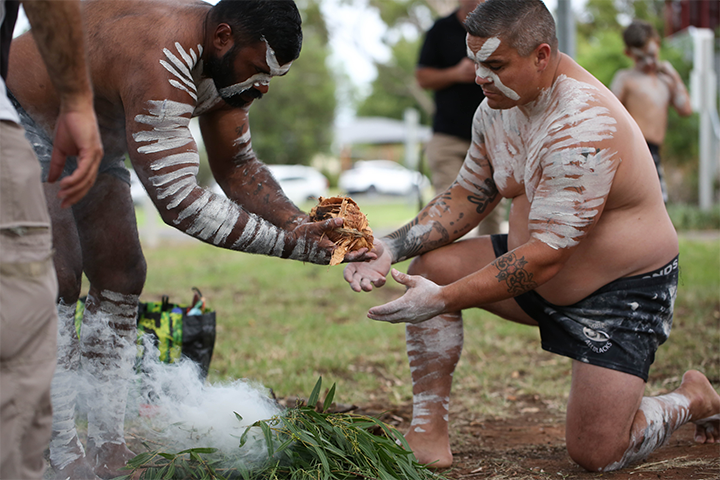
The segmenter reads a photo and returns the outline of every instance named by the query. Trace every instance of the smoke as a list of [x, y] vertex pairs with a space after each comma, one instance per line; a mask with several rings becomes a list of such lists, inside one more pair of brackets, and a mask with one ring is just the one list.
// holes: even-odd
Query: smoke
[[239, 447], [240, 439], [247, 427], [259, 420], [266, 420], [281, 413], [282, 409], [270, 396], [269, 391], [258, 383], [240, 380], [225, 384], [207, 384], [201, 379], [199, 367], [192, 361], [184, 359], [172, 364], [159, 361], [157, 351], [148, 341], [144, 341], [146, 352], [141, 372], [137, 373], [129, 399], [126, 418], [136, 424], [142, 435], [167, 447], [164, 451], [178, 451], [191, 448], [210, 447], [218, 449], [220, 454], [242, 463], [248, 468], [267, 459], [267, 447], [261, 431], [256, 427], [251, 430], [243, 447]]
[[[251, 469], [268, 459], [266, 441], [259, 427], [253, 427], [247, 436], [245, 444], [240, 448], [240, 439], [248, 426], [259, 420], [267, 420], [282, 412], [282, 407], [271, 398], [269, 390], [258, 383], [245, 380], [240, 380], [223, 384], [206, 384], [201, 377], [200, 368], [192, 361], [184, 358], [172, 365], [158, 360], [159, 353], [147, 335], [142, 341], [144, 353], [141, 367], [133, 373], [125, 413], [126, 439], [130, 445], [131, 436], [126, 435], [128, 431], [143, 440], [152, 448], [169, 454], [192, 448], [216, 448], [218, 454], [229, 459], [229, 467]], [[92, 406], [97, 407], [98, 398], [97, 383], [82, 372], [75, 371], [68, 380], [79, 393], [77, 401], [78, 415], [85, 416]]]

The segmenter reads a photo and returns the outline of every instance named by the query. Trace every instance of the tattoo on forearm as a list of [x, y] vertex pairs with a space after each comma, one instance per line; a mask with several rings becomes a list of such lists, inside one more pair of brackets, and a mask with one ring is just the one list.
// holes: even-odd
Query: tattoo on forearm
[[477, 189], [483, 192], [484, 196], [470, 195], [467, 198], [469, 202], [477, 206], [476, 210], [478, 214], [482, 214], [487, 209], [489, 205], [493, 203], [498, 195], [498, 190], [493, 180], [488, 178], [484, 180], [484, 185], [473, 184]]
[[528, 262], [522, 257], [518, 259], [512, 251], [496, 259], [494, 264], [499, 271], [496, 277], [500, 282], [505, 282], [507, 286], [507, 290], [513, 297], [534, 289], [538, 286], [533, 280], [533, 274], [528, 272], [525, 268]]
[[[449, 234], [442, 224], [438, 222], [432, 222], [420, 227], [417, 218], [386, 237], [388, 247], [392, 253], [393, 261], [401, 261], [415, 256], [443, 245], [449, 243]], [[439, 239], [431, 240], [430, 238], [433, 233], [439, 234]]]

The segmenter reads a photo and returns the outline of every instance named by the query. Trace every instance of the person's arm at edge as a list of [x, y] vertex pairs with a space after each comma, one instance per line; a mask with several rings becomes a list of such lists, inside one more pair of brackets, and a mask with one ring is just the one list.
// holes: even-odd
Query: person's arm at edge
[[74, 173], [61, 181], [58, 196], [63, 207], [68, 207], [78, 202], [93, 186], [103, 151], [93, 105], [93, 95], [84, 46], [82, 21], [79, 1], [23, 0], [23, 7], [31, 25], [34, 38], [60, 100], [60, 110], [56, 125], [54, 144], [48, 181], [53, 182], [59, 178], [68, 155], [78, 155], [78, 166]]
[[671, 96], [672, 94], [671, 103], [680, 116], [685, 117], [689, 116], [693, 113], [689, 93], [682, 79], [672, 65], [667, 61], [660, 62], [660, 73], [665, 75], [670, 78]]

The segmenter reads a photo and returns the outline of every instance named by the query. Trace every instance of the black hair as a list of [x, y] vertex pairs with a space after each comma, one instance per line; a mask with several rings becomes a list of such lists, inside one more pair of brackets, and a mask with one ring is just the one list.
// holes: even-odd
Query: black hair
[[540, 45], [544, 43], [548, 44], [553, 52], [557, 52], [558, 44], [554, 19], [541, 0], [486, 0], [477, 7], [466, 19], [464, 25], [469, 34], [481, 38], [488, 38], [497, 37], [506, 40], [511, 47], [517, 50], [518, 54], [523, 57], [529, 55]]
[[659, 41], [660, 37], [656, 29], [649, 22], [635, 19], [623, 32], [623, 39], [627, 48], [643, 48], [649, 40], [654, 39]]
[[293, 0], [221, 0], [211, 9], [210, 18], [214, 24], [227, 23], [232, 29], [235, 40], [240, 45], [257, 43], [264, 37], [274, 51], [279, 63], [283, 65], [298, 58], [301, 49], [303, 36], [301, 26], [302, 21], [298, 10]]

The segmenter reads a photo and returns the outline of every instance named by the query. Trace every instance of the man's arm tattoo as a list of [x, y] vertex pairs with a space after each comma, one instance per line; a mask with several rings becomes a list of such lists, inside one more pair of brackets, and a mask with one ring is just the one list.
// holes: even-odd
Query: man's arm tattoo
[[512, 251], [496, 259], [494, 265], [500, 271], [495, 277], [501, 282], [505, 282], [507, 286], [507, 290], [513, 297], [534, 289], [538, 286], [533, 280], [533, 274], [524, 269], [528, 262], [522, 257], [518, 259]]
[[[422, 226], [419, 225], [419, 218], [415, 218], [414, 220], [397, 230], [386, 237], [388, 247], [392, 253], [392, 257], [394, 261], [401, 261], [415, 256], [443, 245], [449, 243], [449, 234], [443, 224], [437, 221], [432, 221]], [[447, 211], [447, 206], [440, 196], [427, 206], [426, 209], [434, 204]], [[430, 238], [433, 233], [440, 236], [438, 239], [432, 240]], [[427, 217], [427, 214], [422, 214], [423, 219]]]
[[467, 198], [469, 202], [477, 206], [476, 210], [478, 214], [482, 214], [488, 207], [495, 200], [499, 193], [494, 181], [490, 178], [484, 179], [484, 185], [473, 184], [479, 191], [483, 192], [484, 196], [470, 195]]

